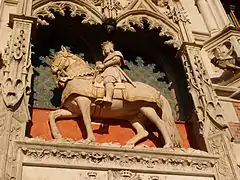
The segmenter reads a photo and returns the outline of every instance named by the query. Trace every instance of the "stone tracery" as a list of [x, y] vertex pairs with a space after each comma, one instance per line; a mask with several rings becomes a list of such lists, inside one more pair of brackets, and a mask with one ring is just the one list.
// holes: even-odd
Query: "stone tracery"
[[[228, 137], [224, 131], [224, 124], [222, 123], [223, 117], [219, 111], [219, 103], [215, 96], [214, 92], [212, 90], [208, 77], [202, 77], [203, 72], [198, 73], [200, 69], [201, 72], [201, 66], [198, 70], [195, 66], [196, 64], [201, 65], [200, 51], [201, 50], [197, 49], [197, 55], [194, 55], [194, 57], [183, 56], [183, 60], [190, 61], [185, 64], [188, 75], [193, 75], [188, 79], [191, 81], [197, 81], [195, 82], [190, 82], [191, 86], [205, 84], [204, 91], [207, 95], [203, 101], [209, 100], [213, 102], [208, 103], [209, 106], [203, 107], [203, 113], [199, 110], [199, 106], [196, 106], [197, 113], [199, 122], [203, 123], [204, 127], [210, 126], [205, 132], [208, 149], [209, 152], [212, 152], [218, 156], [217, 158], [219, 159], [216, 165], [216, 170], [219, 175], [220, 180], [225, 178], [234, 179], [237, 177], [237, 171], [235, 171], [235, 167], [228, 164], [233, 162], [232, 159], [231, 151], [225, 151], [229, 146], [226, 142]], [[102, 22], [101, 16], [96, 16], [91, 14], [93, 11], [89, 15], [84, 8], [80, 7], [79, 11], [75, 11], [70, 5], [65, 4], [63, 9], [67, 7], [71, 9], [73, 13], [72, 16], [79, 15], [84, 15], [87, 17], [84, 22], [90, 23], [97, 24]], [[22, 138], [22, 134], [20, 134], [21, 128], [24, 128], [24, 125], [19, 123], [13, 123], [13, 125], [9, 124], [7, 129], [11, 129], [13, 133], [10, 138], [10, 141], [14, 141], [14, 139]], [[15, 159], [13, 158], [9, 158], [7, 163], [9, 168], [7, 172], [10, 179], [16, 178], [16, 173], [11, 172], [11, 168], [17, 168], [12, 164], [16, 164]], [[193, 90], [195, 88], [190, 87], [189, 91], [192, 93], [196, 104], [201, 103], [202, 92]], [[17, 47], [14, 51], [13, 57], [17, 60], [21, 59], [22, 57], [21, 47], [17, 45], [15, 46]], [[146, 15], [142, 12], [144, 18], [138, 18], [136, 25], [142, 26], [142, 21], [146, 19], [150, 22], [154, 24], [155, 22], [151, 18], [144, 16]], [[186, 19], [182, 19], [174, 18], [176, 14], [171, 12], [168, 15], [175, 23], [181, 20], [181, 21], [186, 22]], [[11, 112], [8, 111], [9, 115], [8, 120], [20, 120], [19, 116], [20, 112], [12, 112], [16, 114], [13, 119], [11, 116]], [[46, 12], [38, 12], [40, 16], [49, 16], [49, 18], [54, 18], [49, 10], [46, 10]], [[177, 48], [179, 45], [179, 36], [173, 36], [173, 43], [178, 42]], [[184, 47], [187, 47], [188, 52], [183, 52], [183, 54], [191, 54], [191, 48], [189, 48], [185, 45], [181, 45]], [[206, 116], [202, 118], [203, 114], [209, 109], [212, 111]], [[220, 133], [223, 137], [220, 141], [215, 137]], [[167, 3], [157, 3], [160, 7], [164, 6], [165, 7]], [[62, 10], [57, 8], [55, 11], [64, 14]], [[125, 22], [128, 24], [135, 21], [129, 18], [130, 20]], [[11, 143], [10, 151], [16, 147]], [[154, 25], [151, 27], [161, 27], [164, 29], [161, 25]], [[27, 83], [25, 84], [30, 84], [29, 79], [27, 80], [23, 78]], [[21, 102], [21, 98], [17, 98], [17, 102]], [[39, 22], [47, 24], [46, 22], [40, 20]], [[94, 5], [99, 6], [99, 3], [93, 3]], [[173, 164], [177, 164], [179, 163], [174, 161]], [[8, 157], [10, 157], [11, 153], [8, 153]], [[25, 101], [26, 104], [23, 106], [29, 106]], [[124, 26], [129, 26], [127, 25], [123, 23]], [[191, 46], [195, 47], [194, 43]], [[7, 105], [8, 107], [13, 106], [11, 105]], [[215, 149], [219, 149], [220, 148], [219, 152]], [[14, 105], [17, 103], [11, 103]], [[27, 31], [29, 34], [30, 30]], [[29, 71], [28, 67], [26, 70]], [[126, 18], [130, 17], [128, 15]], [[200, 74], [199, 76], [195, 74]], [[22, 94], [23, 94], [23, 92], [19, 92]], [[14, 33], [18, 31], [14, 31]], [[199, 62], [195, 62], [195, 60]], [[27, 97], [25, 100], [27, 101]], [[233, 174], [230, 176], [229, 174]], [[121, 21], [117, 22], [120, 23]], [[9, 41], [12, 42], [13, 40]], [[197, 63], [194, 65], [192, 64]]]

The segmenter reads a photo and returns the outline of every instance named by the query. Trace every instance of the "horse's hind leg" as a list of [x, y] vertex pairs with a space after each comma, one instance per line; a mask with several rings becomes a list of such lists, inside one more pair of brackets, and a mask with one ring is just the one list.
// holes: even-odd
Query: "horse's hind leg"
[[52, 111], [49, 113], [49, 122], [51, 130], [51, 132], [53, 136], [55, 139], [59, 139], [63, 137], [62, 136], [59, 131], [56, 124], [56, 119], [59, 118], [69, 118], [78, 117], [78, 115], [76, 115], [69, 111], [64, 109], [58, 109], [60, 110]]
[[143, 119], [144, 118], [146, 118], [141, 114], [140, 114], [134, 118], [135, 119], [129, 120], [129, 121], [133, 127], [136, 131], [137, 133], [134, 137], [127, 141], [126, 146], [135, 146], [136, 143], [142, 139], [148, 136], [149, 133], [146, 131], [142, 123]]
[[166, 125], [164, 121], [159, 117], [154, 108], [150, 107], [141, 107], [140, 109], [140, 113], [141, 112], [151, 121], [155, 124], [163, 136], [165, 143], [164, 148], [172, 147], [173, 145], [173, 144], [170, 137], [169, 133], [168, 133]]

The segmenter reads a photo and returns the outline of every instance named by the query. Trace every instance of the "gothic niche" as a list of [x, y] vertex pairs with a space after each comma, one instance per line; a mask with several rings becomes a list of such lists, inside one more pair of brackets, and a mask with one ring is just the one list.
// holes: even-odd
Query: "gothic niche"
[[[101, 44], [107, 40], [114, 42], [115, 49], [121, 51], [124, 56], [125, 65], [121, 69], [134, 81], [139, 81], [147, 84], [157, 89], [161, 94], [167, 98], [173, 111], [175, 121], [186, 121], [191, 115], [192, 104], [186, 89], [186, 84], [183, 69], [180, 61], [175, 60], [176, 49], [163, 44], [170, 38], [166, 37], [159, 37], [160, 29], [148, 30], [149, 24], [145, 23], [143, 28], [135, 27], [136, 32], [130, 32], [119, 29], [114, 29], [110, 32], [106, 29], [106, 25], [93, 25], [81, 23], [85, 17], [79, 16], [71, 17], [70, 12], [66, 9], [64, 17], [58, 13], [54, 13], [55, 19], [47, 21], [50, 23], [46, 26], [39, 25], [37, 31], [33, 49], [34, 54], [32, 58], [32, 63], [34, 67], [33, 90], [32, 100], [33, 112], [32, 125], [29, 125], [29, 129], [28, 136], [36, 137], [41, 133], [43, 138], [48, 139], [52, 139], [52, 135], [48, 126], [48, 113], [60, 106], [62, 89], [56, 86], [54, 76], [49, 66], [52, 62], [52, 58], [61, 50], [61, 46], [64, 45], [68, 51], [88, 62], [92, 68], [98, 60], [102, 60]], [[119, 122], [97, 119], [93, 119], [93, 130], [99, 142], [102, 142], [104, 137], [109, 143], [115, 140], [117, 135], [113, 138], [108, 135], [115, 131], [122, 131], [131, 136], [133, 133], [128, 123]], [[62, 133], [63, 137], [78, 140], [86, 137], [86, 133], [82, 122], [77, 119], [72, 119], [67, 121], [63, 120], [58, 121], [57, 125]], [[159, 141], [160, 135], [155, 134], [157, 128], [153, 127], [150, 122], [145, 125], [150, 134], [144, 141], [145, 145], [163, 147], [163, 140]], [[124, 144], [126, 140], [120, 132], [119, 143]], [[36, 132], [43, 128], [44, 132]], [[37, 116], [41, 113], [41, 119]]]

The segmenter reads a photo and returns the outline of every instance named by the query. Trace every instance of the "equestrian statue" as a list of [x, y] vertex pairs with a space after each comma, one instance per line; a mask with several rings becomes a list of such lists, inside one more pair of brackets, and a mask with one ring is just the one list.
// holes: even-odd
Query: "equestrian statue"
[[61, 99], [61, 108], [49, 113], [49, 122], [52, 134], [54, 138], [58, 139], [63, 138], [56, 125], [56, 119], [61, 118], [65, 118], [82, 117], [87, 133], [87, 138], [83, 141], [87, 143], [96, 141], [91, 125], [91, 118], [102, 119], [103, 121], [107, 119], [112, 121], [121, 119], [129, 121], [132, 126], [136, 131], [136, 135], [126, 142], [126, 146], [135, 146], [137, 142], [148, 136], [148, 131], [144, 128], [145, 121], [151, 121], [157, 127], [164, 139], [164, 148], [180, 147], [180, 138], [175, 123], [170, 105], [166, 98], [158, 91], [154, 88], [146, 84], [139, 82], [133, 82], [120, 67], [124, 62], [123, 55], [118, 51], [114, 51], [114, 46], [112, 42], [107, 41], [102, 44], [102, 48], [104, 59], [102, 62], [97, 61], [94, 69], [90, 67], [88, 63], [81, 58], [73, 54], [64, 47], [53, 57], [53, 61], [51, 64], [51, 69], [57, 80], [57, 84], [64, 88]]

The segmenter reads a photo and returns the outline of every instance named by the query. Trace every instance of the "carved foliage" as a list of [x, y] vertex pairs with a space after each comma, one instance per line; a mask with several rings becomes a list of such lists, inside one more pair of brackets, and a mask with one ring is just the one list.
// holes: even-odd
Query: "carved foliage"
[[84, 6], [81, 6], [71, 2], [65, 1], [60, 1], [56, 2], [49, 2], [49, 3], [34, 11], [34, 16], [38, 17], [38, 23], [42, 25], [49, 25], [49, 24], [46, 20], [46, 18], [51, 19], [55, 19], [54, 13], [52, 12], [56, 12], [63, 16], [65, 16], [65, 10], [68, 9], [69, 9], [71, 13], [70, 14], [71, 17], [80, 16], [84, 16], [84, 21], [83, 19], [82, 23], [96, 24], [100, 24], [102, 23], [101, 16], [97, 11], [98, 10], [95, 10], [95, 14], [93, 13], [88, 9]]
[[146, 23], [146, 21], [149, 25], [149, 29], [154, 29], [154, 28], [158, 29], [159, 28], [161, 29], [160, 36], [167, 36], [173, 38], [165, 42], [166, 44], [170, 44], [177, 48], [181, 47], [180, 46], [180, 44], [177, 32], [176, 32], [166, 24], [159, 19], [146, 15], [131, 15], [118, 22], [117, 26], [121, 28], [126, 31], [126, 30], [130, 31], [135, 32], [135, 30], [134, 26], [141, 27], [139, 28], [144, 28], [144, 23]]
[[[123, 167], [128, 168], [134, 168], [157, 169], [166, 170], [170, 168], [172, 169], [184, 171], [195, 171], [193, 172], [210, 171], [215, 165], [215, 160], [211, 159], [186, 158], [185, 156], [180, 157], [180, 156], [175, 157], [171, 156], [164, 156], [154, 157], [146, 156], [117, 154], [113, 153], [95, 152], [90, 152], [82, 150], [81, 151], [63, 150], [54, 148], [48, 149], [50, 148], [40, 148], [42, 149], [34, 148], [21, 148], [24, 155], [28, 157], [33, 160], [42, 160], [51, 158], [55, 158], [60, 160], [64, 160], [66, 163], [69, 159], [69, 162], [80, 161], [83, 166], [101, 166], [121, 168]], [[137, 178], [136, 174], [125, 171], [120, 171], [116, 173], [112, 173], [112, 177], [133, 177]], [[182, 151], [179, 148], [179, 152], [182, 153], [186, 151]], [[173, 153], [176, 151], [174, 149]]]
[[183, 8], [181, 9], [177, 9], [179, 8], [172, 6], [174, 7], [168, 6], [166, 11], [165, 12], [165, 13], [169, 19], [171, 19], [173, 22], [178, 23], [179, 21], [184, 22], [190, 22], [190, 21], [185, 10]]
[[168, 0], [152, 0], [153, 3], [158, 7], [159, 7], [160, 11], [168, 17], [168, 18], [173, 21], [171, 22], [178, 23], [179, 21], [183, 22], [187, 22], [189, 23], [190, 21], [186, 11], [183, 7], [179, 8], [176, 5], [176, 1], [174, 4], [172, 1]]
[[211, 149], [211, 152], [219, 156], [220, 157], [217, 163], [217, 165], [216, 167], [221, 179], [228, 180], [232, 180], [234, 179], [230, 164], [229, 163], [228, 155], [226, 147], [224, 143], [225, 140], [224, 139], [222, 134], [218, 134], [220, 135], [215, 136], [211, 138], [210, 138], [208, 142]]

